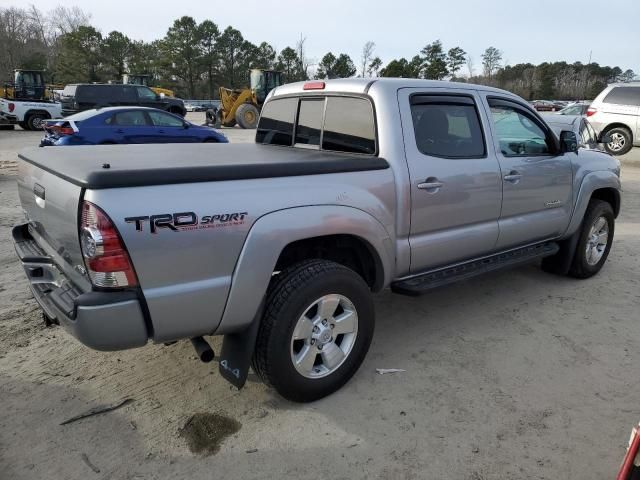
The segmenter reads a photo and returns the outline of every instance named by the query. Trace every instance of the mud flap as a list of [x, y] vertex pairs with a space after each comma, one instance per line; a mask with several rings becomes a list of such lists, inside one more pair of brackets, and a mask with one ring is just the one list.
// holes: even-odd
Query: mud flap
[[581, 227], [564, 241], [558, 242], [560, 249], [557, 254], [543, 259], [542, 262], [543, 269], [548, 272], [560, 275], [566, 275], [569, 271], [574, 258], [578, 242], [580, 238], [582, 227]]
[[219, 371], [222, 377], [239, 389], [243, 387], [246, 381], [261, 321], [264, 305], [264, 298], [256, 315], [248, 328], [240, 332], [225, 335], [223, 341], [219, 363]]

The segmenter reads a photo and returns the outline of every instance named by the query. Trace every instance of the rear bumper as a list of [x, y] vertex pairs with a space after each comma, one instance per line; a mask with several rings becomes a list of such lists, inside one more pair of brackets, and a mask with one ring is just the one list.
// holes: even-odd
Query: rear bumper
[[13, 125], [18, 124], [18, 120], [16, 116], [15, 115], [7, 114], [9, 113], [0, 112], [0, 125]]
[[54, 322], [58, 323], [82, 343], [93, 349], [107, 351], [121, 350], [143, 346], [147, 343], [149, 336], [144, 314], [137, 292], [132, 290], [115, 291], [111, 292], [99, 291], [83, 292], [73, 285], [65, 275], [45, 253], [29, 233], [27, 224], [15, 226], [12, 232], [15, 249], [22, 263], [35, 299], [43, 310]]

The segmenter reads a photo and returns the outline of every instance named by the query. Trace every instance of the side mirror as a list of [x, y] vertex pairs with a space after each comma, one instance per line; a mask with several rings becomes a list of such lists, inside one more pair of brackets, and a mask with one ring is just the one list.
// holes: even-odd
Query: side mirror
[[578, 143], [576, 135], [573, 131], [563, 130], [560, 135], [560, 145], [562, 153], [569, 152], [576, 152], [578, 149]]
[[598, 143], [607, 144], [612, 142], [612, 137], [608, 134], [604, 134], [598, 139]]
[[183, 124], [183, 128], [186, 129], [190, 128], [190, 124], [188, 122], [184, 121]]

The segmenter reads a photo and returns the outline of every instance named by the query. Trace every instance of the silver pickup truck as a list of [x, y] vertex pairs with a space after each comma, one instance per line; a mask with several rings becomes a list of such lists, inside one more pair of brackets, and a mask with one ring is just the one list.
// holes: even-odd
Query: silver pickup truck
[[62, 325], [81, 342], [98, 350], [117, 350], [190, 338], [203, 361], [215, 357], [203, 335], [224, 335], [218, 369], [226, 379], [241, 388], [250, 367], [283, 396], [294, 401], [312, 401], [336, 391], [356, 372], [367, 352], [375, 329], [372, 294], [388, 287], [397, 294], [418, 295], [430, 289], [490, 271], [538, 260], [546, 271], [584, 279], [598, 273], [608, 256], [621, 203], [620, 164], [606, 153], [582, 148], [574, 133], [562, 132], [559, 139], [524, 100], [506, 91], [468, 84], [402, 79], [347, 79], [290, 84], [276, 88], [265, 101], [254, 144], [208, 145], [138, 145], [31, 149], [20, 154], [18, 184], [26, 221], [12, 230], [16, 249], [47, 322]]

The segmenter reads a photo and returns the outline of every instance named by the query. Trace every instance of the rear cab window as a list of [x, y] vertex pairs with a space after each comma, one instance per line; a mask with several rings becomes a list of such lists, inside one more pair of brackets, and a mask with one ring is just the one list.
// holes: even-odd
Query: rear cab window
[[374, 112], [370, 99], [362, 97], [329, 96], [308, 96], [277, 98], [267, 102], [263, 109], [255, 138], [257, 143], [286, 146], [371, 155], [376, 155], [376, 133]]

